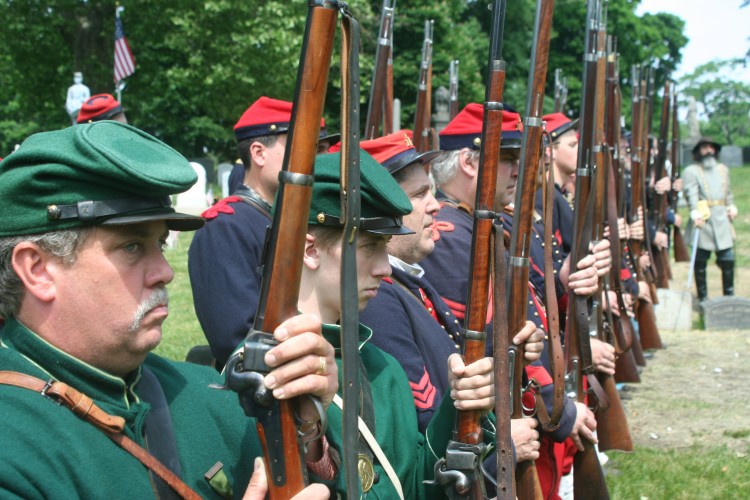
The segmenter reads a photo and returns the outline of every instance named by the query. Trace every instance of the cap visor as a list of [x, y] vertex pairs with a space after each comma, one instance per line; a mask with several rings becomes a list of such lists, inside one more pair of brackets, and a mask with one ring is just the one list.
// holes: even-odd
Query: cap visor
[[341, 134], [331, 134], [319, 138], [317, 142], [328, 142], [331, 147], [335, 144], [339, 143], [340, 141]]
[[388, 235], [406, 235], [415, 233], [416, 232], [403, 226], [393, 226], [389, 227], [386, 227], [374, 229], [367, 229], [364, 231], [375, 234]]
[[175, 212], [163, 213], [148, 213], [117, 216], [101, 222], [101, 225], [124, 225], [155, 221], [166, 221], [168, 229], [178, 231], [193, 231], [199, 229], [204, 225], [205, 219], [197, 216]]

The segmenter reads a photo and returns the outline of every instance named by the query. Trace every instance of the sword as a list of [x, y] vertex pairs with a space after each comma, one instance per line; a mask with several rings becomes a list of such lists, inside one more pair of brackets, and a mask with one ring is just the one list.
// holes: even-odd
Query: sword
[[[694, 226], [693, 231], [692, 246], [690, 264], [685, 292], [686, 291], [690, 293], [693, 278], [694, 266], [696, 259], [698, 246], [698, 241], [701, 228]], [[683, 291], [677, 311], [675, 316], [675, 320], [672, 331], [676, 331], [677, 326], [684, 302], [685, 294]]]

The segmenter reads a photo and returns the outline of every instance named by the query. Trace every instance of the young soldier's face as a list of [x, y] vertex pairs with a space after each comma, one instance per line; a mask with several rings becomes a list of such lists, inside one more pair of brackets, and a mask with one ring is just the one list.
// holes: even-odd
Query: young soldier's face
[[410, 199], [412, 206], [412, 212], [403, 218], [403, 224], [409, 229], [413, 230], [415, 234], [403, 235], [391, 239], [387, 247], [388, 253], [410, 264], [417, 263], [430, 254], [434, 248], [434, 242], [432, 238], [432, 227], [433, 217], [440, 207], [432, 192], [429, 178], [422, 164], [415, 164], [407, 167], [403, 178], [398, 183]]
[[124, 376], [142, 363], [148, 353], [159, 344], [162, 334], [162, 325], [168, 315], [168, 301], [165, 285], [172, 281], [174, 275], [162, 252], [168, 232], [165, 223], [161, 221], [119, 226], [98, 226], [80, 247], [75, 264], [55, 266], [56, 312], [72, 327], [53, 342], [57, 347], [94, 366], [115, 375]]
[[553, 146], [554, 152], [554, 161], [561, 174], [568, 176], [572, 175], [576, 172], [578, 157], [578, 139], [576, 130], [569, 130], [563, 134]]
[[[360, 231], [357, 241], [357, 281], [359, 310], [364, 309], [369, 301], [377, 295], [381, 280], [391, 274], [391, 269], [386, 248], [390, 236], [379, 235]], [[341, 265], [341, 241], [340, 239], [329, 248], [318, 249], [319, 261], [319, 266], [315, 273], [315, 285], [321, 317], [324, 322], [331, 323], [339, 319], [341, 310], [341, 299], [340, 295], [341, 281], [340, 269]]]

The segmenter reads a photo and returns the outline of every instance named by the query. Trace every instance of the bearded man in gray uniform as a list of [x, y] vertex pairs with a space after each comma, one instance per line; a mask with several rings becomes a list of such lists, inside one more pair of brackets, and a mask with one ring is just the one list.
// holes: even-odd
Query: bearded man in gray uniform
[[724, 296], [734, 295], [734, 246], [735, 234], [732, 222], [739, 212], [733, 202], [728, 167], [718, 161], [721, 145], [710, 138], [702, 137], [692, 150], [694, 162], [683, 171], [684, 193], [690, 209], [690, 222], [687, 230], [691, 236], [693, 230], [699, 230], [694, 268], [698, 298], [701, 302], [707, 299], [706, 265], [712, 251], [716, 253], [718, 266], [721, 270]]

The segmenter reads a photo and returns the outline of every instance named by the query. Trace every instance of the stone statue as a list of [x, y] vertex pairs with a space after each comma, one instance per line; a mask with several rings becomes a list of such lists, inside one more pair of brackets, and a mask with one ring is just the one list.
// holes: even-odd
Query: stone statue
[[689, 134], [688, 141], [685, 141], [691, 144], [696, 144], [701, 136], [700, 128], [697, 115], [697, 106], [696, 99], [692, 96], [690, 96], [688, 106], [687, 118]]
[[90, 91], [88, 87], [82, 83], [83, 81], [83, 76], [81, 72], [74, 72], [74, 84], [69, 87], [67, 93], [67, 97], [65, 106], [66, 110], [72, 121], [72, 124], [75, 125], [78, 114], [83, 102], [87, 100], [90, 96]]

